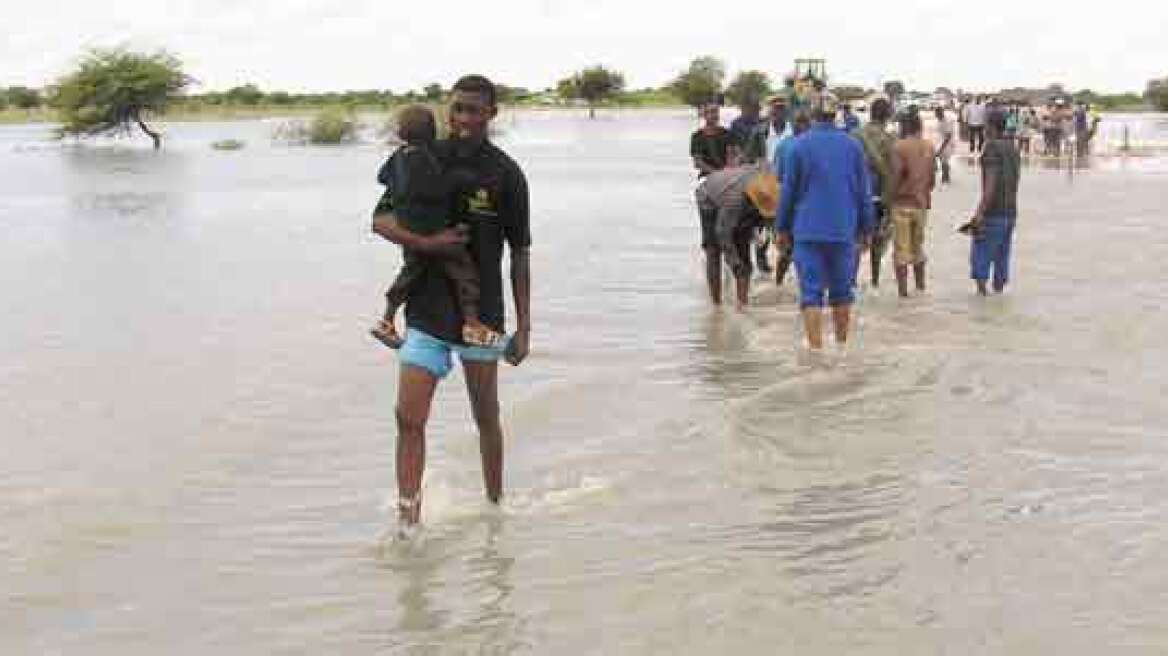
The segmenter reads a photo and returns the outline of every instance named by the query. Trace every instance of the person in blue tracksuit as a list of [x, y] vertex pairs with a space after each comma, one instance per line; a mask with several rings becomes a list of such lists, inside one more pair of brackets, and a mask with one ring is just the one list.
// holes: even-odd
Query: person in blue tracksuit
[[817, 350], [823, 347], [822, 307], [830, 305], [836, 340], [842, 344], [847, 341], [854, 292], [858, 244], [867, 244], [874, 227], [868, 169], [862, 148], [857, 141], [835, 127], [836, 101], [829, 93], [820, 94], [811, 108], [814, 122], [810, 130], [792, 143], [783, 162], [781, 203], [776, 222], [776, 232], [783, 241], [793, 244], [793, 257], [800, 285], [800, 299], [809, 347]]

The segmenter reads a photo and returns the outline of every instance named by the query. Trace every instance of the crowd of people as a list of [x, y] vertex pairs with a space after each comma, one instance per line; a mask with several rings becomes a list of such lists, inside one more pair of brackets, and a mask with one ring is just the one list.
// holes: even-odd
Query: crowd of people
[[[498, 113], [496, 86], [483, 76], [467, 75], [453, 85], [447, 117], [450, 137], [438, 140], [434, 113], [422, 106], [405, 107], [397, 119], [403, 144], [382, 166], [376, 178], [385, 188], [373, 212], [372, 231], [404, 248], [404, 264], [386, 295], [386, 308], [370, 333], [399, 354], [396, 464], [399, 529], [407, 534], [420, 522], [426, 426], [437, 385], [451, 372], [453, 355], [460, 360], [479, 437], [485, 495], [494, 504], [502, 497], [503, 433], [499, 418], [498, 361], [518, 365], [526, 359], [530, 341], [529, 191], [523, 170], [489, 138], [489, 125]], [[879, 285], [881, 258], [891, 244], [898, 292], [907, 297], [910, 271], [917, 290], [925, 290], [925, 233], [938, 160], [945, 182], [955, 129], [941, 113], [942, 144], [936, 145], [922, 136], [922, 119], [916, 110], [895, 114], [888, 100], [874, 101], [867, 124], [819, 89], [811, 98], [770, 97], [765, 118], [759, 102], [743, 102], [741, 115], [723, 128], [717, 104], [702, 108], [703, 124], [691, 137], [690, 150], [700, 181], [696, 191], [710, 299], [721, 304], [723, 262], [735, 277], [735, 304], [745, 307], [754, 263], [783, 284], [791, 264], [795, 266], [809, 347], [823, 348], [824, 306], [829, 306], [836, 341], [846, 344], [861, 254], [869, 254], [872, 285]], [[972, 276], [980, 294], [1003, 291], [1007, 282], [1020, 166], [1017, 148], [1007, 134], [1005, 112], [987, 110], [984, 147], [980, 148], [983, 193], [970, 223]], [[503, 251], [509, 252], [511, 293], [517, 317], [515, 332], [504, 334]], [[403, 336], [394, 324], [403, 304], [407, 328]]]
[[[709, 104], [702, 109], [703, 125], [691, 135], [690, 152], [699, 180], [696, 193], [710, 301], [721, 304], [723, 261], [734, 276], [736, 306], [746, 306], [751, 273], [751, 242], [755, 244], [754, 260], [761, 271], [770, 272], [770, 243], [776, 244], [775, 282], [782, 286], [789, 265], [794, 262], [808, 348], [822, 349], [824, 306], [829, 308], [837, 344], [847, 343], [861, 255], [868, 255], [871, 286], [879, 287], [883, 257], [891, 245], [898, 295], [908, 297], [911, 281], [918, 294], [926, 289], [925, 234], [939, 167], [942, 185], [950, 182], [950, 163], [959, 133], [943, 109], [936, 109], [938, 143], [924, 137], [922, 113], [914, 106], [896, 112], [888, 98], [877, 98], [870, 106], [866, 124], [825, 90], [805, 100], [777, 94], [767, 100], [767, 115], [762, 117], [760, 102], [743, 101], [740, 114], [728, 128], [721, 126], [719, 105]], [[959, 111], [961, 125], [980, 164], [982, 192], [970, 222], [961, 229], [971, 237], [970, 274], [978, 294], [1002, 293], [1007, 285], [1020, 170], [1018, 113], [997, 103], [974, 101]]]
[[1087, 156], [1101, 120], [1100, 114], [1087, 103], [1071, 104], [1060, 98], [1055, 98], [1037, 108], [1030, 103], [1010, 102], [992, 97], [975, 96], [962, 101], [957, 110], [960, 138], [969, 142], [969, 153], [979, 153], [984, 145], [986, 116], [990, 113], [1001, 113], [1005, 119], [1005, 138], [1015, 141], [1021, 154], [1037, 153], [1046, 156], [1058, 156], [1073, 152], [1078, 158]]

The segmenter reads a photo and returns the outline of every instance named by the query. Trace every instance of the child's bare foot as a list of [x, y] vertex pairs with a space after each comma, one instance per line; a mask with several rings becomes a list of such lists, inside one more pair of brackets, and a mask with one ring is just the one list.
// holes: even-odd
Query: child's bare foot
[[462, 332], [463, 340], [467, 345], [481, 347], [492, 347], [496, 345], [502, 337], [500, 333], [494, 331], [489, 327], [477, 320], [465, 320]]
[[397, 332], [392, 320], [382, 318], [370, 331], [371, 335], [386, 346], [395, 350], [400, 349], [404, 341], [402, 337]]

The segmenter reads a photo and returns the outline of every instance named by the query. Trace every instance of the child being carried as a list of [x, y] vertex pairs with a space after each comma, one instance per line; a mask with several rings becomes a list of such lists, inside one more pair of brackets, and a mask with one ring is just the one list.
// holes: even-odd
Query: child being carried
[[[404, 144], [395, 151], [381, 169], [377, 179], [386, 186], [392, 202], [393, 213], [406, 229], [417, 234], [433, 234], [450, 227], [456, 212], [455, 199], [461, 196], [455, 176], [444, 169], [435, 152], [436, 125], [433, 113], [422, 105], [409, 105], [398, 114], [398, 135]], [[494, 346], [502, 337], [479, 319], [480, 284], [477, 267], [466, 247], [449, 254], [425, 256], [403, 248], [403, 266], [386, 294], [387, 306], [383, 317], [369, 332], [389, 348], [399, 349], [404, 340], [396, 330], [394, 321], [397, 310], [406, 300], [428, 266], [440, 266], [454, 284], [456, 300], [464, 319], [462, 338], [470, 346]], [[463, 231], [469, 230], [465, 223], [457, 223], [456, 228]]]

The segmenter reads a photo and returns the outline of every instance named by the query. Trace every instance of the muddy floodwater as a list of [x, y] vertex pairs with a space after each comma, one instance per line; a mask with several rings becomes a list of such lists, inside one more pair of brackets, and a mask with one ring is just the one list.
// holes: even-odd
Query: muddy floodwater
[[[368, 234], [376, 168], [389, 150], [377, 143], [318, 148], [272, 144], [269, 122], [171, 124], [161, 153], [144, 141], [78, 146], [51, 142], [47, 126], [0, 127], [0, 654], [1161, 654], [1168, 650], [1168, 257], [1168, 157], [1106, 155], [1072, 170], [1063, 162], [1032, 159], [1023, 173], [1012, 285], [1004, 297], [975, 298], [968, 277], [968, 240], [954, 231], [976, 204], [976, 168], [959, 157], [952, 185], [936, 192], [928, 230], [931, 290], [907, 301], [863, 288], [857, 338], [848, 355], [810, 361], [800, 352], [794, 292], [759, 279], [745, 314], [710, 308], [704, 295], [687, 147], [692, 115], [663, 111], [580, 116], [564, 113], [508, 114], [498, 140], [528, 172], [533, 204], [533, 354], [521, 367], [501, 370], [507, 465], [505, 504], [497, 511], [483, 504], [476, 442], [459, 373], [441, 385], [430, 426], [423, 530], [411, 544], [382, 544], [377, 537], [391, 522], [396, 360], [365, 334], [400, 261], [398, 248]], [[1150, 141], [1168, 139], [1168, 116], [1130, 116], [1131, 133]], [[247, 142], [242, 151], [215, 151], [210, 143], [230, 137]]]

